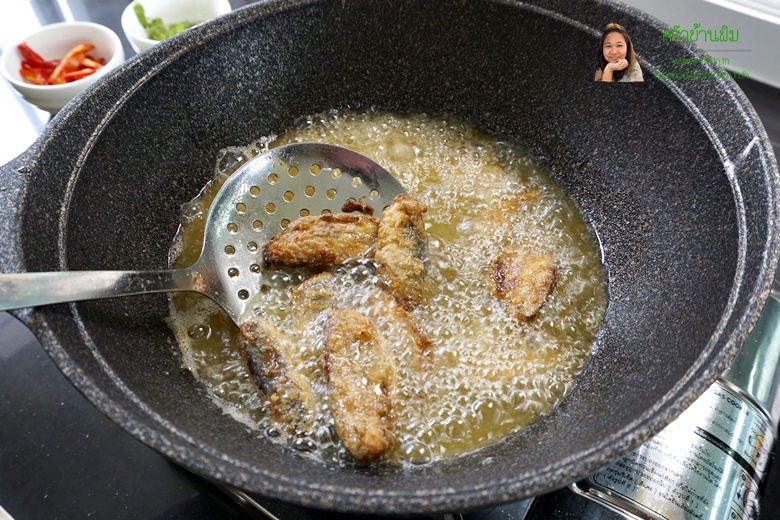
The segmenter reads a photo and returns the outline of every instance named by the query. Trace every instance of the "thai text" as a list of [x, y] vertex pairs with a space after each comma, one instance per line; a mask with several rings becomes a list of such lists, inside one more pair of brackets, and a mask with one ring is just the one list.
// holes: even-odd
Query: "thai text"
[[700, 23], [694, 23], [692, 28], [688, 29], [681, 29], [679, 24], [672, 27], [674, 28], [663, 30], [662, 41], [693, 42], [737, 42], [739, 39], [739, 30], [730, 29], [727, 25], [723, 25], [718, 29], [702, 29]]

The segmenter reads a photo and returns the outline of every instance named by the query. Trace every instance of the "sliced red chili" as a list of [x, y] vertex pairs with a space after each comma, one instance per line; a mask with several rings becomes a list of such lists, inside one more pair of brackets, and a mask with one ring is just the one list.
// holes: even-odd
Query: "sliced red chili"
[[78, 70], [70, 72], [66, 72], [62, 74], [62, 76], [66, 82], [74, 81], [88, 76], [94, 73], [97, 69], [89, 68], [83, 68]]
[[30, 83], [38, 85], [48, 85], [47, 78], [37, 70], [26, 69], [24, 68], [20, 70], [20, 74], [24, 80]]
[[81, 79], [90, 75], [105, 64], [105, 60], [101, 58], [96, 59], [87, 53], [95, 47], [90, 44], [82, 43], [71, 49], [63, 59], [46, 61], [25, 43], [17, 46], [23, 58], [20, 70], [21, 77], [31, 83], [41, 85], [49, 85], [60, 84]]
[[30, 48], [25, 42], [19, 44], [18, 48], [24, 59], [34, 67], [45, 67], [51, 65], [53, 69], [57, 64], [52, 65], [49, 61], [45, 60], [38, 54]]

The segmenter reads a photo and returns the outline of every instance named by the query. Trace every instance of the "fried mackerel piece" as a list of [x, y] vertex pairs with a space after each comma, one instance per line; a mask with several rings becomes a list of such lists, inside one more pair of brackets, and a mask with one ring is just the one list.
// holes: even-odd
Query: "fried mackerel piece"
[[433, 359], [433, 343], [420, 323], [413, 314], [402, 308], [391, 294], [380, 288], [371, 297], [368, 301], [369, 305], [368, 316], [375, 321], [387, 338], [396, 338], [400, 336], [413, 353], [412, 359], [405, 359], [406, 363], [411, 361], [420, 371]]
[[375, 460], [393, 447], [395, 441], [393, 433], [392, 397], [396, 383], [396, 370], [393, 360], [375, 323], [355, 310], [348, 309], [331, 312], [327, 328], [324, 346], [325, 368], [328, 380], [329, 407], [334, 418], [336, 430], [343, 444], [355, 460], [364, 464]]
[[480, 225], [498, 226], [512, 223], [517, 219], [523, 207], [534, 202], [540, 195], [540, 190], [533, 188], [527, 184], [521, 183], [518, 189], [514, 189], [507, 193], [506, 188], [509, 182], [510, 176], [503, 168], [497, 165], [486, 165], [481, 169], [479, 174], [481, 193], [481, 197], [486, 203], [480, 205], [475, 216]]
[[330, 308], [335, 298], [334, 289], [334, 276], [332, 272], [326, 271], [309, 278], [293, 288], [292, 297], [294, 312], [301, 328], [312, 321], [322, 312]]
[[297, 364], [289, 344], [281, 332], [268, 322], [258, 317], [253, 317], [240, 326], [239, 348], [250, 375], [258, 388], [266, 398], [272, 419], [283, 427], [290, 435], [305, 434], [311, 430], [313, 422], [313, 399], [310, 379], [295, 369]]
[[377, 274], [381, 283], [395, 298], [405, 310], [410, 311], [421, 304], [426, 272], [424, 261], [427, 255], [427, 237], [422, 216], [427, 210], [426, 204], [401, 193], [396, 197], [391, 205], [383, 212], [378, 231], [378, 240], [374, 258], [377, 265]]
[[[375, 323], [386, 338], [395, 338], [400, 337], [415, 355], [413, 360], [421, 369], [423, 361], [429, 361], [432, 357], [432, 342], [415, 316], [402, 308], [386, 290], [377, 287], [367, 300], [366, 316]], [[301, 329], [316, 319], [323, 312], [332, 308], [336, 299], [334, 292], [335, 276], [331, 271], [325, 271], [307, 279], [293, 288], [292, 297], [294, 311]]]
[[526, 322], [534, 318], [546, 302], [556, 282], [556, 267], [552, 256], [542, 253], [532, 253], [509, 248], [503, 251], [494, 259], [487, 277], [488, 286], [495, 296], [506, 304], [512, 314], [521, 322]]
[[323, 266], [333, 266], [342, 264], [352, 259], [371, 258], [376, 244], [379, 220], [373, 217], [361, 214], [345, 213], [300, 217], [272, 239], [266, 242], [263, 251], [263, 258], [266, 268], [273, 269], [286, 267]]

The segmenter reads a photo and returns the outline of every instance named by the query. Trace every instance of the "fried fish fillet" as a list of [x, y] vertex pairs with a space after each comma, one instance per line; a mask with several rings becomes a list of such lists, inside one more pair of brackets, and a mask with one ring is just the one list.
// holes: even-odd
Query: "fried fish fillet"
[[427, 255], [427, 237], [422, 216], [427, 210], [426, 204], [401, 193], [397, 196], [391, 205], [383, 212], [378, 231], [378, 240], [374, 258], [377, 265], [377, 274], [382, 284], [396, 299], [403, 308], [410, 311], [417, 307], [422, 301], [426, 271], [424, 261]]
[[365, 202], [365, 195], [358, 200], [356, 200], [353, 198], [348, 199], [346, 203], [342, 206], [341, 211], [347, 213], [355, 212], [356, 211], [361, 213], [365, 215], [372, 216], [374, 213], [374, 207], [369, 204]]
[[334, 274], [328, 270], [308, 278], [303, 282], [294, 287], [292, 293], [292, 299], [294, 312], [301, 327], [302, 327], [314, 320], [320, 313], [328, 309], [332, 306], [336, 295], [334, 293]]
[[331, 312], [327, 328], [324, 346], [325, 369], [327, 374], [329, 407], [334, 418], [336, 430], [342, 442], [354, 459], [362, 463], [368, 463], [378, 458], [393, 447], [395, 441], [393, 431], [392, 397], [396, 383], [396, 370], [393, 360], [375, 323], [358, 312], [350, 309]]
[[406, 361], [421, 369], [425, 366], [425, 362], [430, 362], [433, 351], [433, 343], [420, 323], [413, 314], [407, 311], [400, 306], [392, 295], [385, 290], [380, 288], [369, 298], [367, 313], [377, 324], [387, 338], [401, 338], [414, 354], [413, 359]]
[[275, 269], [284, 267], [333, 266], [342, 264], [352, 259], [372, 258], [376, 244], [379, 222], [377, 218], [360, 214], [342, 213], [300, 217], [264, 245], [263, 258], [266, 268]]
[[[420, 323], [413, 314], [403, 309], [389, 292], [379, 286], [366, 297], [364, 310], [367, 317], [375, 322], [385, 337], [393, 339], [392, 343], [410, 347], [407, 351], [415, 354], [413, 361], [418, 368], [422, 368], [422, 361], [430, 360], [432, 353], [432, 342]], [[301, 329], [313, 321], [324, 311], [337, 308], [351, 308], [352, 302], [339, 301], [336, 294], [336, 275], [330, 271], [325, 271], [307, 279], [293, 288], [292, 297], [294, 313]]]
[[540, 197], [540, 190], [531, 188], [528, 184], [521, 184], [518, 189], [509, 191], [505, 188], [509, 185], [510, 176], [503, 168], [497, 165], [486, 165], [481, 169], [479, 176], [481, 189], [481, 198], [485, 203], [481, 205], [475, 216], [479, 225], [498, 226], [515, 222], [524, 207]]
[[258, 388], [267, 399], [268, 408], [274, 421], [282, 425], [289, 434], [305, 434], [311, 430], [313, 422], [313, 411], [314, 407], [311, 383], [307, 376], [296, 369], [298, 363], [286, 339], [281, 332], [268, 322], [258, 317], [254, 317], [243, 323], [240, 328], [239, 346], [241, 354], [252, 378]]
[[515, 317], [521, 321], [527, 321], [533, 318], [544, 305], [556, 282], [556, 267], [553, 258], [547, 254], [539, 254], [511, 249], [506, 249], [493, 260], [487, 279], [487, 285], [497, 298], [505, 303]]

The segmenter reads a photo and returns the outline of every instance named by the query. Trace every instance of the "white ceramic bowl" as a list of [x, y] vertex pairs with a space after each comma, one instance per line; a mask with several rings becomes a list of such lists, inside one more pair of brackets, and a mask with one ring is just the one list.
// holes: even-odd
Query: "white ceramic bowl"
[[159, 43], [159, 41], [148, 38], [145, 30], [139, 21], [134, 11], [134, 6], [139, 3], [144, 7], [146, 19], [160, 18], [164, 23], [169, 24], [180, 22], [200, 23], [232, 11], [228, 0], [134, 0], [124, 10], [121, 17], [121, 25], [126, 37], [136, 52], [141, 52]]
[[[105, 26], [89, 22], [63, 22], [44, 26], [15, 44], [5, 49], [0, 59], [0, 71], [7, 81], [29, 102], [54, 115], [79, 93], [124, 61], [124, 51], [118, 35]], [[74, 47], [82, 43], [92, 44], [96, 47], [88, 53], [94, 57], [105, 59], [105, 65], [89, 76], [72, 82], [55, 85], [35, 85], [24, 80], [20, 74], [22, 57], [16, 46], [24, 42], [45, 60], [61, 59]]]

